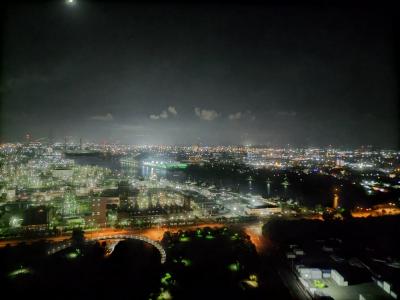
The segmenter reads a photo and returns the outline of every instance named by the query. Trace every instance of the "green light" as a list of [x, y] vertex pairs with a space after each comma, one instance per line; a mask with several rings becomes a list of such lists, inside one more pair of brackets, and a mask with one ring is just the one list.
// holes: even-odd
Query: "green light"
[[165, 285], [169, 285], [171, 283], [169, 282], [172, 278], [171, 274], [167, 272], [161, 279], [161, 283]]
[[190, 237], [187, 237], [183, 236], [178, 240], [181, 242], [189, 242], [190, 241]]
[[257, 275], [253, 274], [249, 276], [250, 280], [254, 281], [258, 281]]
[[23, 219], [17, 216], [13, 216], [12, 218], [11, 216], [9, 223], [10, 227], [17, 228], [15, 227], [20, 227], [22, 225], [23, 221]]
[[202, 230], [201, 229], [197, 229], [196, 232], [196, 236], [200, 238], [202, 238], [203, 237], [202, 232]]
[[22, 268], [13, 271], [8, 274], [9, 277], [13, 278], [19, 275], [29, 274], [32, 273], [32, 270], [28, 268], [26, 268], [20, 267]]
[[187, 168], [187, 164], [181, 163], [167, 163], [165, 164], [167, 169], [170, 168], [174, 168], [183, 169]]
[[164, 169], [185, 169], [187, 168], [187, 164], [183, 163], [160, 163], [158, 164], [150, 162], [146, 162], [145, 165], [150, 167]]
[[258, 283], [258, 279], [257, 275], [253, 274], [248, 277], [250, 278], [242, 281], [242, 282], [247, 284], [248, 287], [252, 288], [256, 288], [260, 285]]
[[185, 266], [187, 267], [191, 265], [192, 264], [191, 260], [187, 259], [182, 259], [181, 261], [184, 265]]
[[206, 239], [213, 239], [216, 237], [212, 236], [212, 235], [210, 231], [208, 231], [206, 237]]
[[240, 266], [238, 262], [231, 264], [228, 266], [229, 270], [233, 271], [231, 272], [236, 272], [238, 271]]
[[321, 289], [325, 287], [325, 285], [323, 281], [319, 280], [314, 280], [313, 283], [315, 287]]
[[172, 299], [172, 297], [169, 291], [167, 290], [162, 290], [160, 294], [157, 298], [157, 300], [168, 300]]
[[76, 252], [71, 252], [67, 254], [66, 253], [66, 257], [69, 259], [74, 259], [78, 257], [78, 253]]

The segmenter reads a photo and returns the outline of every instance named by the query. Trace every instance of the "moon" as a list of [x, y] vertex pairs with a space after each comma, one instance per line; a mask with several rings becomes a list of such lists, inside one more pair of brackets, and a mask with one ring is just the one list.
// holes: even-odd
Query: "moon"
[[76, 4], [76, 0], [66, 0], [66, 4], [71, 6]]

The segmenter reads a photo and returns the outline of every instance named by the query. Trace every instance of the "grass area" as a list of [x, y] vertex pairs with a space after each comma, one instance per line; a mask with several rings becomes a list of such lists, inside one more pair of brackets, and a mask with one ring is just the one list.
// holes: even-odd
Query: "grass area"
[[[164, 290], [168, 289], [170, 295], [175, 299], [206, 299], [212, 294], [214, 298], [229, 299], [259, 299], [260, 291], [258, 284], [257, 274], [259, 265], [258, 256], [254, 246], [244, 232], [227, 227], [222, 228], [198, 228], [193, 231], [183, 231], [165, 234], [162, 243], [167, 251], [167, 262], [164, 267], [166, 272], [170, 274], [172, 278], [164, 278], [162, 286]], [[151, 299], [157, 299], [163, 295], [160, 289]]]

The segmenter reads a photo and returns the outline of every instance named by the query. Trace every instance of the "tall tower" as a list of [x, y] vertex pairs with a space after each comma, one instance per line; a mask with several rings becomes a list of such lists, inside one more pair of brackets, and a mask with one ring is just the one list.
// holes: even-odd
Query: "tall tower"
[[64, 195], [64, 199], [62, 211], [64, 216], [70, 216], [79, 213], [79, 207], [75, 194], [74, 194], [70, 191], [69, 191]]
[[338, 189], [336, 188], [335, 187], [334, 191], [332, 207], [333, 209], [337, 209], [339, 205], [339, 200]]
[[29, 133], [27, 133], [25, 137], [26, 140], [26, 144], [29, 144], [31, 141], [31, 134]]
[[148, 205], [148, 209], [152, 209], [153, 207], [152, 199], [152, 195], [148, 190], [147, 195]]
[[189, 209], [190, 211], [191, 205], [191, 200], [190, 196], [185, 195], [184, 197], [183, 206], [184, 210], [188, 211]]

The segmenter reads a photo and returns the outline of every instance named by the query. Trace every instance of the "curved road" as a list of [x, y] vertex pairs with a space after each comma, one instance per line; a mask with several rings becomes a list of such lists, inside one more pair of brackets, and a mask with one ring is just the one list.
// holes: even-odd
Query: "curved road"
[[[146, 237], [154, 241], [161, 241], [165, 232], [168, 231], [172, 232], [176, 232], [180, 230], [189, 230], [197, 228], [210, 227], [222, 227], [226, 225], [215, 223], [209, 223], [211, 224], [206, 224], [190, 226], [175, 227], [163, 228], [152, 228], [143, 230], [127, 229], [121, 229], [107, 228], [89, 232], [90, 231], [85, 231], [85, 239], [89, 240], [94, 239], [105, 236], [130, 235], [134, 235]], [[21, 243], [33, 243], [42, 240], [53, 242], [61, 242], [67, 240], [71, 238], [71, 234], [66, 234], [66, 235], [47, 237], [38, 238], [32, 239], [16, 239], [0, 240], [0, 248], [4, 247], [8, 245], [13, 246], [17, 245]]]
[[[96, 241], [114, 239], [125, 239], [123, 240], [130, 239], [139, 240], [147, 243], [152, 245], [153, 246], [160, 252], [161, 260], [161, 264], [165, 263], [166, 259], [166, 252], [160, 243], [149, 238], [143, 236], [130, 234], [119, 234], [117, 235], [106, 235], [98, 236], [94, 238], [86, 238], [86, 241], [90, 242], [91, 241]], [[71, 240], [69, 240], [71, 239], [65, 240], [58, 243], [53, 243], [47, 253], [48, 254], [50, 255], [56, 253], [65, 249], [71, 246]]]

